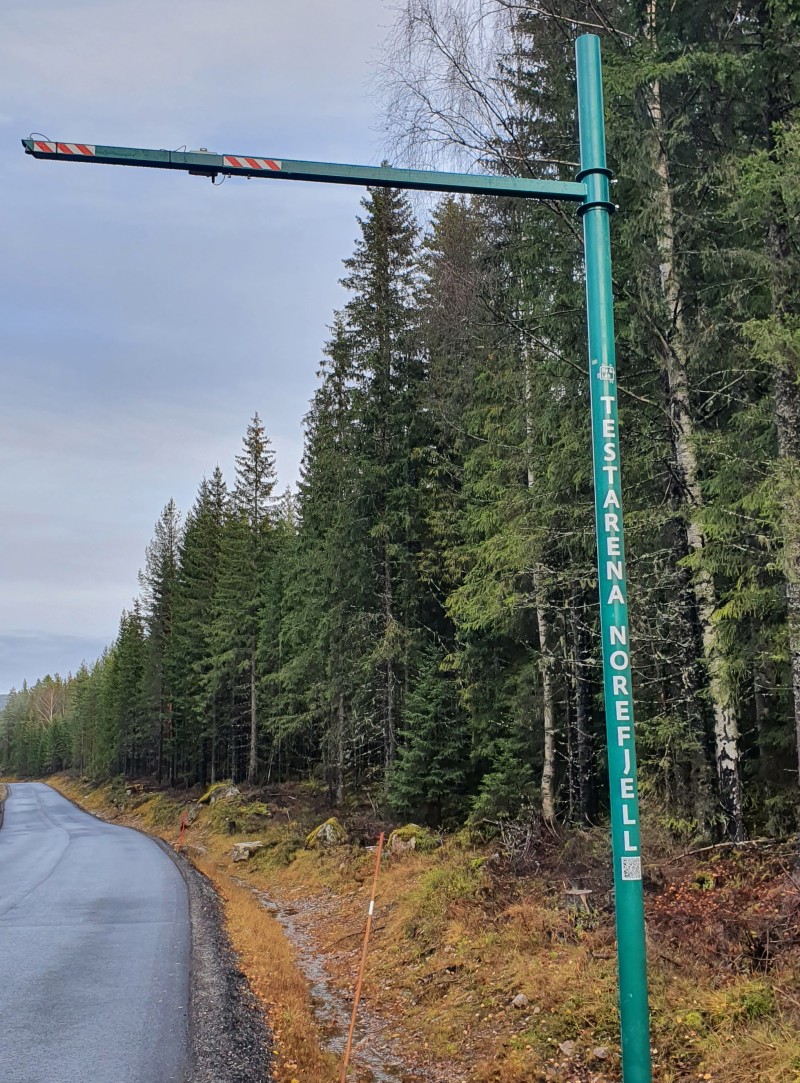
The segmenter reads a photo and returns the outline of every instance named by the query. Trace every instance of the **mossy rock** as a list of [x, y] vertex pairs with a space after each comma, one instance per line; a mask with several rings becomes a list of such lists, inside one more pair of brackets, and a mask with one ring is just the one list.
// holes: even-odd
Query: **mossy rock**
[[347, 833], [337, 817], [332, 817], [312, 830], [306, 837], [305, 844], [305, 849], [319, 849], [347, 843]]
[[395, 855], [413, 851], [424, 853], [430, 852], [438, 847], [439, 841], [428, 829], [412, 823], [395, 829], [390, 833], [387, 845], [388, 852]]
[[231, 797], [239, 794], [238, 790], [233, 784], [231, 780], [226, 780], [212, 784], [203, 796], [199, 799], [198, 804], [205, 805], [213, 805], [221, 796], [228, 795], [227, 791], [235, 790], [235, 794], [230, 794]]

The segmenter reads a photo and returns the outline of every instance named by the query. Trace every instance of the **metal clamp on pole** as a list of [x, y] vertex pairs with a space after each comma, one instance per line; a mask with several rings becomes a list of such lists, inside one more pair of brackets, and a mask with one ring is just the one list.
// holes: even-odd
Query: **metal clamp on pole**
[[609, 182], [613, 175], [606, 162], [605, 131], [603, 105], [600, 42], [596, 35], [583, 35], [576, 40], [576, 59], [580, 148], [580, 170], [575, 179], [585, 184], [586, 198], [578, 213], [582, 216], [590, 209], [598, 206], [611, 214], [617, 209], [609, 197]]
[[609, 199], [609, 182], [613, 176], [613, 172], [608, 168], [601, 166], [593, 166], [580, 171], [576, 176], [576, 180], [583, 183], [587, 194], [585, 202], [578, 209], [579, 216], [583, 216], [591, 208], [600, 207], [612, 215], [618, 207]]

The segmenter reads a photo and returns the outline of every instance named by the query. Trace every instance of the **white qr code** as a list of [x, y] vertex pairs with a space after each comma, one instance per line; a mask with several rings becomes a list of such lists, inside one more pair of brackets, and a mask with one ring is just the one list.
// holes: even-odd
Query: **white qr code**
[[623, 857], [621, 860], [621, 879], [624, 881], [638, 881], [642, 879], [641, 866], [641, 857]]

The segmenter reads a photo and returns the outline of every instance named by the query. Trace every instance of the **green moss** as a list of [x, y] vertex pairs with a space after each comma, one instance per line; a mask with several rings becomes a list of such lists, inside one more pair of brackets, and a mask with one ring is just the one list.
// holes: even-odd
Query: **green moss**
[[462, 850], [471, 850], [482, 845], [485, 841], [485, 836], [477, 826], [467, 825], [451, 836], [451, 844], [456, 848]]
[[323, 796], [327, 793], [327, 787], [325, 783], [317, 779], [310, 778], [297, 783], [296, 788], [298, 793], [312, 798]]
[[775, 997], [772, 989], [760, 982], [752, 982], [733, 992], [728, 999], [728, 1010], [726, 1014], [728, 1020], [745, 1022], [762, 1019], [772, 1015], [776, 1009]]
[[209, 805], [213, 797], [222, 791], [231, 787], [233, 784], [231, 780], [224, 780], [211, 785], [204, 795], [199, 799], [198, 803], [202, 805]]
[[291, 863], [298, 851], [302, 850], [304, 845], [302, 836], [287, 825], [264, 834], [262, 838], [265, 847], [256, 853], [251, 859], [250, 864], [254, 869], [261, 870], [285, 868]]
[[148, 807], [140, 806], [148, 822], [152, 827], [163, 828], [180, 824], [183, 814], [184, 808], [180, 803], [158, 796], [145, 803]]
[[706, 871], [700, 871], [696, 876], [692, 885], [693, 890], [704, 892], [714, 890], [716, 883], [716, 878], [713, 873]]
[[723, 1032], [747, 1026], [752, 1023], [773, 1016], [777, 1009], [773, 990], [763, 982], [750, 980], [728, 988], [709, 992], [702, 1006], [702, 1010], [693, 1010], [683, 1014], [683, 1021], [686, 1026], [701, 1033], [710, 1031]]
[[688, 1029], [702, 1032], [705, 1028], [705, 1019], [702, 1012], [695, 1010], [689, 1010], [680, 1020]]
[[[233, 834], [244, 834], [249, 833], [246, 824], [249, 807], [238, 799], [231, 799], [223, 801], [217, 801], [209, 808], [208, 821], [214, 833], [226, 835], [230, 833], [229, 824], [234, 824]], [[258, 820], [253, 829], [258, 831], [258, 825], [264, 820]]]
[[430, 832], [427, 828], [411, 823], [395, 829], [390, 833], [387, 846], [391, 852], [394, 839], [407, 844], [413, 839], [415, 843], [414, 849], [418, 852], [425, 853], [433, 851], [439, 846], [439, 839]]
[[486, 887], [482, 858], [470, 858], [465, 854], [450, 855], [423, 875], [412, 895], [414, 906], [414, 918], [406, 924], [406, 934], [413, 939], [419, 939], [426, 945], [431, 945], [439, 939], [448, 923], [451, 909], [456, 904], [472, 904], [478, 902]]
[[339, 820], [335, 816], [330, 818], [312, 830], [306, 837], [305, 844], [306, 849], [314, 849], [329, 845], [338, 845], [347, 841], [347, 833]]

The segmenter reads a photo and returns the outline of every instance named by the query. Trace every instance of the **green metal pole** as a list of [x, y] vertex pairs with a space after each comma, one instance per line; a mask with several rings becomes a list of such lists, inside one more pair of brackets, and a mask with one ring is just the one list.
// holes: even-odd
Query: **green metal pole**
[[576, 48], [581, 171], [576, 178], [586, 185], [587, 197], [579, 212], [583, 220], [596, 523], [605, 710], [607, 735], [618, 960], [623, 1083], [651, 1083], [651, 1068], [638, 795], [635, 751], [621, 489], [609, 219], [614, 207], [609, 198], [609, 172], [606, 161], [599, 37], [585, 34], [577, 39]]

